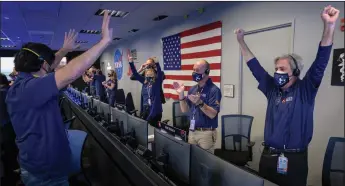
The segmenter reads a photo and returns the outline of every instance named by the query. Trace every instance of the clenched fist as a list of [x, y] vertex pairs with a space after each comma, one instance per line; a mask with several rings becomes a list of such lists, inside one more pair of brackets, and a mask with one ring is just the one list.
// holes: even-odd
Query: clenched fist
[[244, 40], [244, 35], [245, 31], [242, 29], [237, 29], [233, 32], [237, 35], [237, 40], [240, 41]]
[[339, 12], [341, 12], [337, 9], [329, 5], [330, 6], [325, 7], [321, 14], [321, 17], [325, 24], [334, 24], [338, 18], [339, 16]]

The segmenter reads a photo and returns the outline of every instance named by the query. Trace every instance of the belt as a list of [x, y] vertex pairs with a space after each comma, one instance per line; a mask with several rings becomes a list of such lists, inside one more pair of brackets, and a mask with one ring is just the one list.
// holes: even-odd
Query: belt
[[213, 128], [195, 128], [195, 131], [214, 131], [217, 129]]
[[269, 153], [279, 154], [280, 153], [302, 153], [307, 151], [307, 149], [278, 149], [271, 147], [265, 146], [264, 150]]

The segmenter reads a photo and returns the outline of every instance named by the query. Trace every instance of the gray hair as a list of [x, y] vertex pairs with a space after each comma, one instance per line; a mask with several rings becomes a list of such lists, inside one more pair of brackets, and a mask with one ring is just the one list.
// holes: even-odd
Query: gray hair
[[[276, 64], [278, 60], [283, 59], [288, 59], [289, 61], [290, 66], [292, 71], [296, 69], [296, 65], [297, 63], [297, 66], [300, 71], [302, 71], [304, 66], [302, 62], [302, 57], [296, 54], [292, 53], [293, 54], [285, 54], [281, 56], [275, 58], [274, 63], [275, 64]], [[294, 60], [292, 59], [295, 59], [296, 63], [296, 64], [295, 64]]]

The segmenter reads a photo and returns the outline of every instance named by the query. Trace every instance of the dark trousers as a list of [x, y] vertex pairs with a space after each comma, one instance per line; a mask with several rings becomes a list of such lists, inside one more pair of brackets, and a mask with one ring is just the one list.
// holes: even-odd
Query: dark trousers
[[288, 158], [288, 167], [287, 174], [281, 174], [277, 172], [278, 159], [280, 154], [270, 152], [270, 151], [265, 148], [261, 156], [259, 168], [259, 175], [268, 180], [280, 186], [307, 186], [308, 166], [308, 155], [307, 151], [303, 152], [285, 153], [284, 152], [284, 156]]

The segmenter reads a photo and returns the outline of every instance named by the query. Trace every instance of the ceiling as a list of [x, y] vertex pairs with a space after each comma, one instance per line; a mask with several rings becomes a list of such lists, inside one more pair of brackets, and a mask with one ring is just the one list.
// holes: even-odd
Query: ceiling
[[[1, 2], [1, 49], [19, 49], [23, 43], [30, 42], [37, 42], [44, 43], [53, 49], [57, 50], [63, 45], [64, 33], [70, 29], [75, 29], [79, 32], [81, 30], [100, 30], [102, 22], [102, 17], [94, 14], [100, 9], [106, 9], [130, 12], [127, 16], [123, 18], [112, 17], [110, 26], [115, 29], [112, 36], [124, 39], [141, 33], [154, 27], [171, 22], [177, 19], [183, 19], [183, 16], [202, 7], [205, 7], [214, 2], [108, 2], [58, 2]], [[87, 41], [88, 43], [82, 44], [80, 50], [84, 50], [89, 48], [99, 41], [101, 35], [89, 34], [82, 34], [80, 33], [77, 40], [82, 41]], [[152, 20], [159, 15], [168, 15], [169, 17], [160, 21], [154, 21]], [[139, 31], [134, 33], [127, 32], [133, 29], [139, 29]], [[17, 47], [14, 48], [3, 48], [10, 45]], [[9, 40], [3, 40], [3, 38], [9, 38]], [[113, 41], [114, 43], [119, 41]]]

